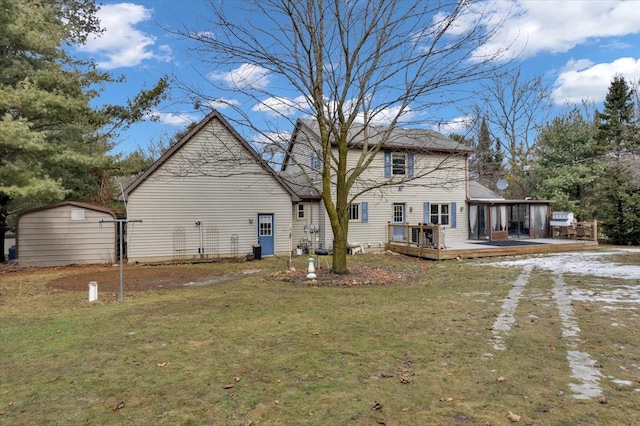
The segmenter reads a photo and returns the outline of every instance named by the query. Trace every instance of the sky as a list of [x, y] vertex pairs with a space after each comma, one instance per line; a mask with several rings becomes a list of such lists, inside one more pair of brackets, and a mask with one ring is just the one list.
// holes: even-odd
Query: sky
[[[580, 105], [584, 99], [601, 106], [614, 75], [623, 75], [628, 82], [640, 80], [640, 0], [621, 1], [609, 0], [490, 0], [485, 5], [491, 9], [494, 19], [505, 19], [500, 31], [490, 40], [487, 49], [509, 46], [510, 52], [519, 52], [516, 59], [527, 76], [541, 76], [552, 91], [552, 100], [559, 111], [570, 105]], [[239, 78], [265, 83], [269, 81], [263, 70], [246, 65], [229, 68], [225, 74], [209, 75], [205, 69], [198, 73], [193, 65], [193, 44], [177, 35], [176, 31], [205, 31], [209, 5], [207, 0], [133, 0], [128, 2], [103, 0], [98, 16], [105, 31], [100, 37], [91, 37], [85, 45], [72, 48], [72, 53], [80, 57], [92, 58], [100, 69], [125, 78], [125, 83], [107, 87], [97, 103], [123, 103], [144, 88], [150, 89], [164, 75], [174, 76], [183, 81], [196, 81], [202, 78], [228, 79]], [[192, 122], [202, 120], [206, 111], [195, 110], [192, 100], [175, 84], [170, 86], [169, 97], [152, 112], [158, 120], [139, 123], [122, 133], [113, 152], [126, 154], [153, 141], [166, 140]], [[464, 121], [459, 110], [444, 108], [436, 113], [440, 125], [436, 130], [445, 134], [462, 132], [460, 126]], [[253, 114], [266, 114], [253, 105]], [[225, 116], [225, 107], [221, 104], [218, 109]], [[233, 1], [225, 3], [233, 8]]]

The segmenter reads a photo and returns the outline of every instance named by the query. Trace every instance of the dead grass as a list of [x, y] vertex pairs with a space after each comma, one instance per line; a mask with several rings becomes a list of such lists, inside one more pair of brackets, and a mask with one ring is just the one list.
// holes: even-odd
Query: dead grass
[[[602, 385], [608, 404], [572, 398], [569, 386], [571, 380], [558, 310], [551, 297], [553, 282], [550, 273], [533, 273], [515, 313], [515, 322], [502, 351], [493, 349], [491, 329], [520, 270], [476, 266], [476, 262], [428, 262], [397, 256], [366, 255], [350, 257], [354, 270], [373, 271], [406, 278], [376, 285], [316, 286], [273, 278], [286, 264], [281, 258], [230, 266], [225, 264], [193, 265], [212, 275], [231, 274], [234, 279], [208, 286], [128, 293], [124, 303], [86, 302], [87, 293], [52, 289], [47, 284], [64, 276], [68, 271], [34, 272], [24, 277], [0, 276], [0, 424], [250, 424], [259, 425], [306, 424], [403, 425], [414, 424], [467, 425], [507, 424], [509, 411], [520, 415], [523, 424], [633, 424], [639, 413], [635, 386], [615, 385], [607, 376], [636, 381], [640, 378], [637, 309], [615, 310], [615, 317], [599, 303], [574, 303], [575, 315], [584, 335], [584, 349], [602, 364]], [[567, 278], [567, 284], [601, 288], [603, 281]], [[304, 271], [306, 259], [295, 259], [298, 270]], [[240, 270], [260, 267], [260, 273], [242, 274]]]

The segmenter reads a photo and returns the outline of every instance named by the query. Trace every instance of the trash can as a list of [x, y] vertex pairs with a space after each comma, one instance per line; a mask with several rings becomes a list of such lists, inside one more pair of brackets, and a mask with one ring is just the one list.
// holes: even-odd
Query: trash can
[[16, 249], [15, 245], [8, 248], [8, 260], [15, 260], [16, 256]]
[[257, 260], [261, 260], [261, 246], [259, 245], [254, 245], [253, 247], [253, 251], [254, 259]]

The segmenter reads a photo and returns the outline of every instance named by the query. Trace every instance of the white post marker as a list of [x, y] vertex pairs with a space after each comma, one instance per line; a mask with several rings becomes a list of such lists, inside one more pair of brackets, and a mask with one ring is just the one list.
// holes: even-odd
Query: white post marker
[[314, 260], [311, 256], [309, 259], [308, 257], [308, 271], [307, 278], [310, 279], [316, 279], [317, 277], [315, 273]]
[[97, 281], [90, 281], [89, 284], [89, 302], [97, 301], [98, 297], [98, 285]]

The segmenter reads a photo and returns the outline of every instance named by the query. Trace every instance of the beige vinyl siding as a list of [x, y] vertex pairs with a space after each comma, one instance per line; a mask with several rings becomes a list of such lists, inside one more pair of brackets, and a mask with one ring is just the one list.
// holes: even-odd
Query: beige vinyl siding
[[[445, 241], [466, 240], [468, 236], [468, 224], [466, 204], [466, 158], [462, 155], [424, 154], [416, 152], [414, 156], [414, 172], [416, 176], [420, 173], [431, 171], [428, 175], [403, 184], [396, 186], [389, 186], [365, 193], [357, 198], [354, 202], [359, 203], [366, 201], [368, 205], [368, 223], [362, 223], [362, 219], [349, 222], [349, 239], [352, 243], [357, 242], [371, 248], [379, 248], [388, 240], [387, 233], [388, 222], [392, 221], [393, 203], [405, 203], [405, 221], [411, 224], [423, 223], [423, 207], [425, 202], [440, 204], [456, 203], [456, 228], [445, 227]], [[379, 152], [371, 166], [365, 170], [355, 186], [370, 186], [371, 182], [388, 180], [384, 177], [384, 152]], [[349, 156], [349, 167], [354, 166], [360, 151], [354, 149]], [[326, 236], [326, 244], [331, 248], [333, 239], [332, 232]], [[325, 211], [325, 221], [329, 227], [329, 220]]]
[[[321, 241], [322, 230], [323, 226], [321, 222], [324, 217], [325, 213], [321, 206], [320, 202], [315, 200], [293, 204], [293, 218], [292, 237], [293, 249], [295, 250], [299, 243], [303, 240], [308, 240], [310, 243], [313, 249], [320, 248], [322, 240]], [[304, 204], [305, 208], [305, 219], [297, 219], [298, 207], [299, 204]], [[307, 232], [309, 228], [304, 229], [313, 225], [320, 231], [316, 233]]]
[[[20, 266], [56, 266], [74, 264], [88, 264], [111, 263], [116, 261], [116, 223], [104, 223], [100, 224], [100, 220], [114, 220], [113, 216], [107, 213], [68, 205], [39, 210], [21, 215], [18, 222], [18, 261]], [[84, 220], [71, 220], [71, 210], [83, 210]]]
[[[212, 120], [207, 130], [197, 134], [128, 196], [128, 219], [142, 219], [142, 223], [129, 224], [128, 241], [128, 261], [147, 261], [197, 257], [200, 246], [200, 233], [196, 221], [202, 222], [204, 255], [208, 257], [244, 255], [251, 252], [258, 241], [258, 214], [274, 214], [274, 250], [276, 255], [288, 255], [290, 248], [289, 230], [292, 217], [292, 207], [291, 196], [276, 182], [217, 120]], [[207, 161], [201, 161], [207, 153], [215, 153], [216, 157], [208, 157]], [[199, 167], [197, 173], [191, 166], [197, 163]], [[232, 238], [237, 238], [237, 245], [232, 242]], [[184, 176], [175, 175], [187, 171]]]

